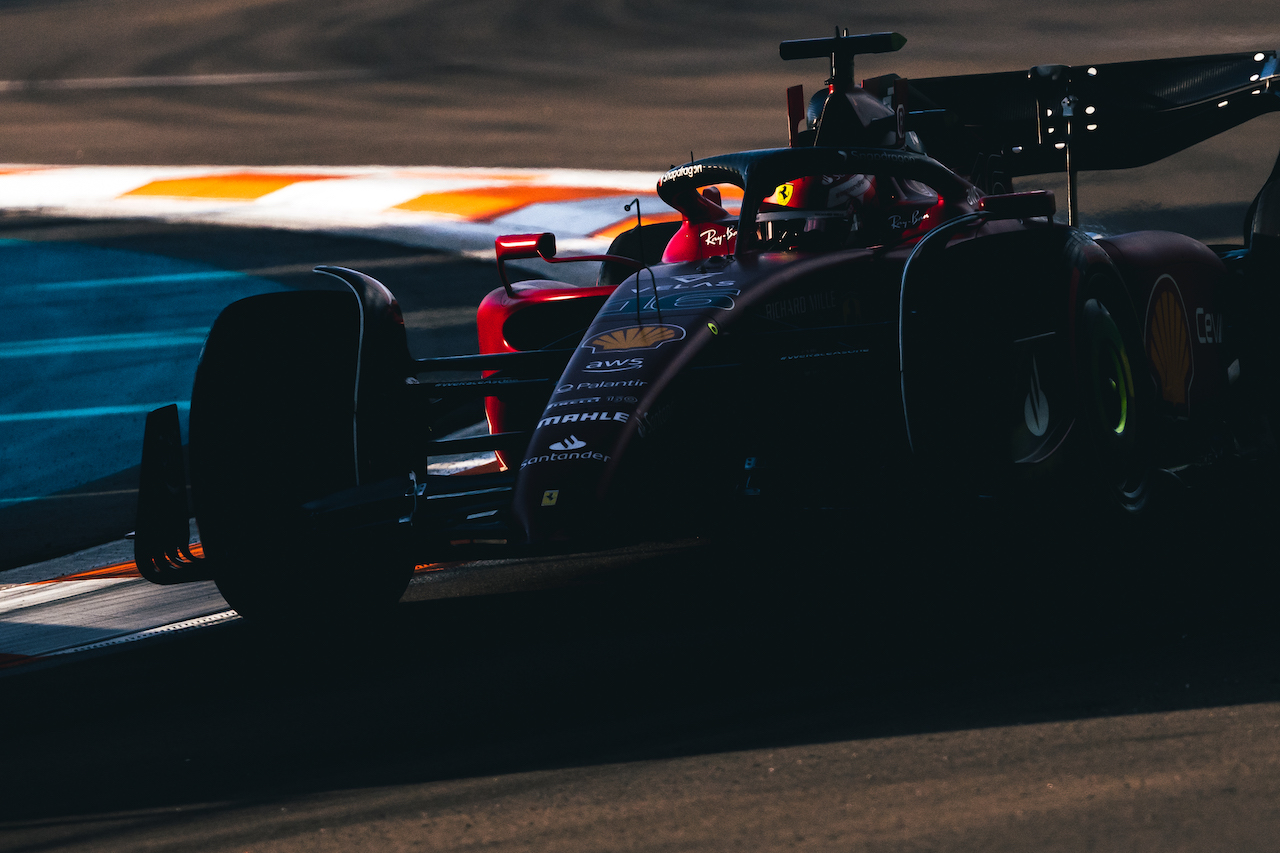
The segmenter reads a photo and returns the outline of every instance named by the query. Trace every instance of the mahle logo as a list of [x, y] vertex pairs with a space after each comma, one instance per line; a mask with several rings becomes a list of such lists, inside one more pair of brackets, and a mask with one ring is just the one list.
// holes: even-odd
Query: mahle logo
[[572, 413], [561, 415], [545, 415], [538, 423], [539, 428], [550, 425], [559, 424], [594, 422], [606, 422], [613, 421], [625, 424], [631, 416], [625, 412], [592, 411], [588, 412]]

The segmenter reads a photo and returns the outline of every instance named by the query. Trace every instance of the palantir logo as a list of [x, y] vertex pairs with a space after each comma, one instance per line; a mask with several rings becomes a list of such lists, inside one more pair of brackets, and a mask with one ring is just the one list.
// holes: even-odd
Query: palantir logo
[[586, 442], [578, 439], [572, 434], [568, 439], [558, 442], [552, 443], [548, 448], [553, 451], [566, 451], [577, 450], [586, 446]]
[[1024, 415], [1026, 426], [1031, 433], [1038, 437], [1044, 435], [1048, 428], [1049, 422], [1049, 406], [1047, 398], [1043, 391], [1038, 373], [1038, 367], [1033, 357], [1032, 366], [1031, 387], [1024, 404]]

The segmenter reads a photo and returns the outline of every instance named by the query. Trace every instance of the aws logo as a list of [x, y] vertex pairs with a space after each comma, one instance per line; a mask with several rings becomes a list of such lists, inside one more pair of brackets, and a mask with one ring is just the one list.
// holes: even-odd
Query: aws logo
[[591, 361], [583, 368], [583, 372], [594, 373], [610, 373], [634, 370], [642, 368], [644, 364], [643, 358], [634, 357], [622, 359], [602, 359]]

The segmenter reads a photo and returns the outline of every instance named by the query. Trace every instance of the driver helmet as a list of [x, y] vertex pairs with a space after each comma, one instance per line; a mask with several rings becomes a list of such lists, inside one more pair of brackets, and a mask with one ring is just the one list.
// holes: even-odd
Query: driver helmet
[[774, 193], [762, 202], [756, 218], [761, 242], [770, 249], [820, 249], [841, 246], [858, 227], [858, 213], [875, 198], [875, 187], [873, 177], [863, 174], [803, 176], [776, 187]]

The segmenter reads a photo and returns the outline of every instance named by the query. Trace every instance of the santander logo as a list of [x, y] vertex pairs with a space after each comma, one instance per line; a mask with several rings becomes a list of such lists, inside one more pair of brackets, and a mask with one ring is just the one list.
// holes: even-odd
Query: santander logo
[[569, 438], [559, 442], [552, 443], [548, 448], [553, 451], [565, 451], [576, 450], [586, 446], [586, 442], [578, 439], [573, 434]]

